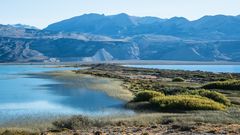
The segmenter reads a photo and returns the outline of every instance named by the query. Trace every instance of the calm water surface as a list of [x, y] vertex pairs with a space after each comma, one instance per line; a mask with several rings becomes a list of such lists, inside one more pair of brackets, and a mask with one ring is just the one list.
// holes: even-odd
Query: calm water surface
[[149, 68], [160, 69], [164, 69], [181, 70], [185, 70], [196, 71], [196, 70], [212, 72], [223, 72], [236, 73], [240, 73], [240, 65], [126, 65], [124, 66], [132, 67]]
[[64, 70], [69, 70], [74, 68], [53, 68], [48, 66], [28, 65], [0, 65], [0, 124], [9, 121], [20, 118], [39, 117], [51, 117], [65, 115], [73, 115], [78, 114], [94, 116], [132, 114], [132, 111], [123, 109], [124, 102], [120, 100], [110, 97], [106, 94], [100, 91], [86, 89], [84, 88], [68, 87], [61, 82], [59, 82], [50, 78], [33, 77], [25, 74], [30, 73], [34, 73], [51, 71]]

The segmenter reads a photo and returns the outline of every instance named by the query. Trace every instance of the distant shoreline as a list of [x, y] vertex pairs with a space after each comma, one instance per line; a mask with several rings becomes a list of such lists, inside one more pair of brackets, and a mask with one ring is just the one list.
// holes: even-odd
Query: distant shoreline
[[106, 61], [90, 62], [86, 62], [82, 61], [78, 62], [65, 62], [53, 63], [35, 62], [15, 62], [4, 63], [0, 63], [0, 65], [67, 65], [72, 66], [70, 65], [93, 64], [98, 64], [102, 63], [111, 64], [131, 65], [240, 65], [240, 62], [219, 61], [178, 61], [160, 60], [118, 60], [114, 61]]

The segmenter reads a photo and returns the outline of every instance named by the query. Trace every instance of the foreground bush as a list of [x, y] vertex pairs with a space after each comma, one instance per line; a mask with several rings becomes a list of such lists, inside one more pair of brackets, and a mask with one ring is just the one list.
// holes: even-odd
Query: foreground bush
[[215, 91], [211, 91], [202, 89], [203, 90], [194, 90], [186, 92], [185, 94], [198, 95], [204, 97], [206, 97], [215, 101], [223, 104], [229, 106], [231, 104], [229, 99], [224, 95], [220, 93]]
[[135, 102], [145, 101], [149, 101], [151, 98], [159, 96], [164, 96], [164, 94], [160, 92], [153, 91], [149, 90], [146, 90], [142, 91], [138, 93], [137, 94], [135, 98], [132, 100]]
[[92, 121], [90, 121], [87, 117], [81, 116], [74, 116], [69, 119], [64, 120], [60, 120], [53, 122], [53, 125], [58, 128], [63, 129], [61, 128], [72, 129], [76, 129], [88, 127], [92, 125]]
[[19, 131], [21, 130], [17, 131], [19, 130], [15, 130], [11, 129], [13, 130], [5, 130], [4, 132], [0, 133], [2, 135], [39, 135], [39, 133], [33, 133], [26, 131]]
[[230, 80], [226, 81], [221, 81], [211, 82], [203, 86], [204, 89], [217, 89], [232, 90], [240, 90], [240, 81], [238, 80]]
[[226, 107], [222, 104], [216, 102], [207, 98], [199, 96], [193, 95], [175, 95], [173, 96], [163, 96], [155, 97], [150, 100], [151, 104], [155, 106], [158, 110], [164, 109], [169, 110], [224, 110], [225, 108]]
[[184, 79], [180, 77], [175, 77], [177, 78], [173, 78], [172, 81], [173, 82], [184, 82], [185, 80]]

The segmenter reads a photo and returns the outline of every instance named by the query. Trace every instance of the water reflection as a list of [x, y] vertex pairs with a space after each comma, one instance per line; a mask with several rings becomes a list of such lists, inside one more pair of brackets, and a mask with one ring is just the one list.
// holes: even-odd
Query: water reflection
[[[21, 118], [21, 119], [26, 118], [26, 119], [35, 118], [33, 119], [52, 118], [64, 115], [75, 115], [77, 114], [94, 116], [113, 115], [126, 115], [133, 114], [133, 112], [129, 110], [123, 109], [124, 102], [120, 100], [110, 97], [107, 94], [97, 90], [92, 89], [88, 89], [83, 86], [87, 84], [79, 84], [79, 86], [73, 86], [71, 82], [55, 80], [47, 76], [40, 76], [26, 75], [26, 73], [34, 73], [50, 71], [63, 70], [72, 70], [72, 68], [58, 68], [42, 67], [30, 65], [19, 66], [17, 65], [0, 65], [0, 87], [1, 85], [0, 94], [0, 124], [15, 120]], [[75, 83], [79, 83], [76, 79]]]
[[79, 89], [68, 87], [67, 85], [61, 84], [50, 84], [46, 85], [43, 85], [43, 86], [48, 88], [50, 92], [54, 95], [57, 95], [63, 98], [57, 103], [63, 104], [62, 105], [74, 108], [77, 108], [85, 110], [90, 110], [94, 111], [99, 110], [106, 108], [115, 107], [115, 108], [122, 107], [124, 102], [119, 100], [114, 99], [106, 94], [102, 92], [95, 90], [91, 90], [84, 88], [77, 88]]

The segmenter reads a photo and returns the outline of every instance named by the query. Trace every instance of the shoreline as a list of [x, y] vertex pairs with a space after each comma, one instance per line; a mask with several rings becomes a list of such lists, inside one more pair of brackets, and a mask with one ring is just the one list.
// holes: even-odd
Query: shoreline
[[1, 63], [0, 61], [0, 65], [64, 65], [68, 66], [75, 65], [94, 64], [112, 64], [129, 65], [240, 65], [240, 62], [224, 61], [185, 61], [167, 60], [116, 60], [114, 61], [106, 61], [88, 62], [81, 61], [71, 62], [65, 62], [53, 63], [35, 62], [11, 62]]
[[124, 82], [118, 79], [109, 78], [93, 76], [94, 75], [78, 74], [74, 73], [76, 72], [69, 70], [65, 70], [67, 71], [58, 71], [43, 73], [38, 74], [41, 75], [45, 75], [53, 77], [53, 79], [69, 82], [75, 87], [81, 87], [94, 90], [101, 91], [107, 94], [108, 96], [119, 99], [125, 102], [126, 102], [130, 101], [133, 97], [133, 94], [127, 89], [122, 86]]
[[[117, 79], [113, 79], [101, 77], [96, 77], [91, 75], [77, 74], [74, 72], [70, 70], [66, 70], [62, 71], [55, 71], [45, 72], [35, 73], [25, 74], [34, 77], [44, 78], [46, 77], [55, 80], [60, 81], [61, 84], [71, 85], [71, 87], [82, 87], [88, 89], [99, 91], [105, 93], [109, 96], [117, 99], [123, 101], [123, 105], [132, 99], [133, 97], [132, 93], [126, 89], [122, 87], [122, 81]], [[26, 131], [37, 132], [41, 132], [49, 128], [54, 128], [52, 124], [55, 121], [62, 119], [67, 119], [75, 115], [57, 115], [55, 119], [55, 117], [49, 118], [41, 117], [41, 118], [37, 116], [36, 119], [30, 116], [28, 120], [16, 119], [18, 121], [11, 121], [2, 125], [2, 127], [0, 127], [0, 134], [2, 133], [1, 132], [10, 129], [8, 130]], [[114, 118], [119, 118], [125, 116], [132, 115], [134, 114], [124, 114], [118, 113], [120, 114], [115, 114], [107, 116], [103, 115], [104, 116], [85, 116], [94, 119], [100, 119], [102, 120], [107, 119], [110, 117], [116, 119]], [[124, 106], [123, 109], [127, 109]], [[78, 115], [81, 116], [83, 115]]]

